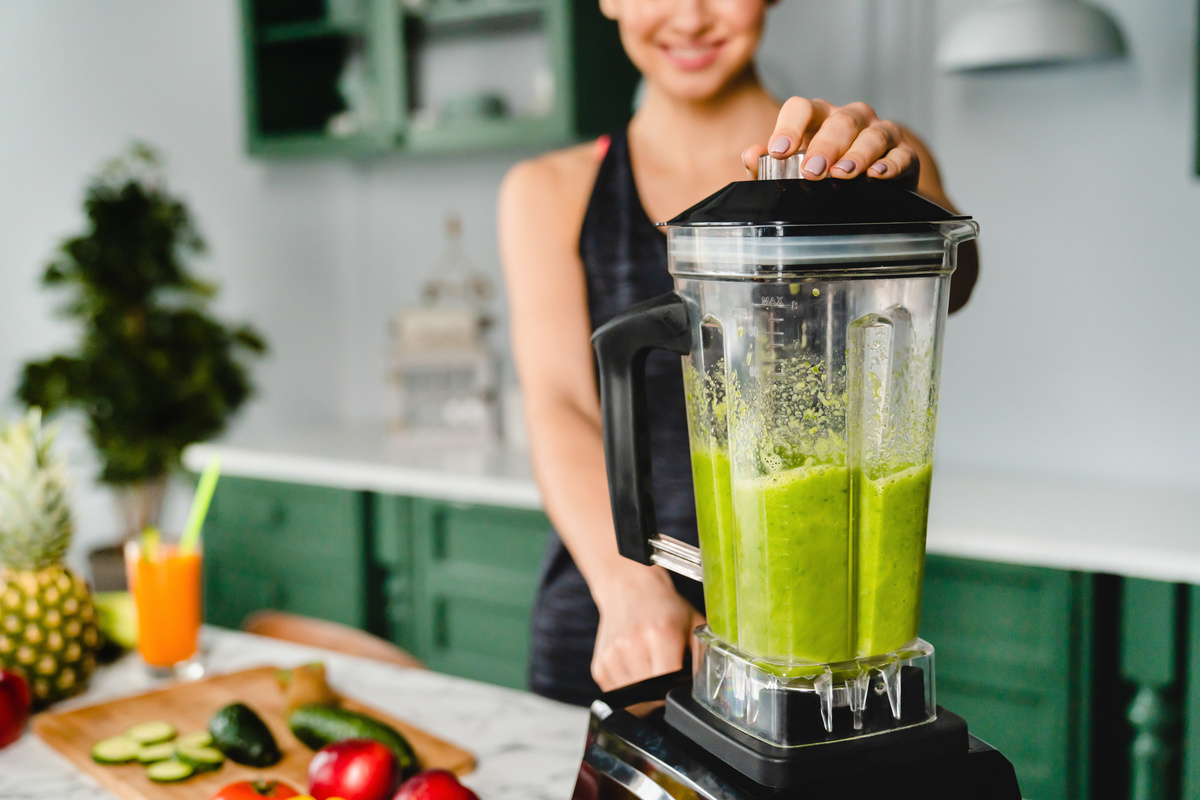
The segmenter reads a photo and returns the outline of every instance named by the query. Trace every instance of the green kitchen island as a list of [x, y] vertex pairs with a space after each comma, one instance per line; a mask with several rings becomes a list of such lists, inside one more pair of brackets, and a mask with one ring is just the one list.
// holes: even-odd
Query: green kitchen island
[[[975, 734], [999, 747], [1014, 762], [1025, 798], [1200, 798], [1200, 492], [961, 470], [938, 464], [933, 483], [921, 633], [937, 650], [937, 702], [965, 716]], [[223, 474], [205, 533], [206, 621], [234, 628], [255, 609], [272, 608], [348, 623], [393, 640], [441, 672], [517, 687], [524, 686], [530, 610], [548, 527], [526, 453], [495, 447], [399, 444], [378, 429], [333, 429], [238, 436], [225, 443], [190, 447], [184, 462], [197, 472], [214, 452], [223, 459]]]

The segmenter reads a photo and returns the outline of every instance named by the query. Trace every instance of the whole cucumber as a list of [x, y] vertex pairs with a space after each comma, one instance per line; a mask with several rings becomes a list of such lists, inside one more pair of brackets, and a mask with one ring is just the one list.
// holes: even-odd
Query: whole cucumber
[[296, 738], [315, 751], [327, 745], [348, 739], [359, 738], [371, 739], [386, 745], [396, 756], [405, 778], [420, 770], [414, 751], [405, 737], [386, 723], [369, 716], [344, 709], [315, 704], [308, 704], [298, 707], [289, 717], [289, 727]]
[[215, 747], [234, 762], [255, 767], [266, 767], [274, 765], [282, 759], [282, 754], [275, 739], [267, 726], [253, 710], [244, 704], [234, 703], [221, 709], [210, 719], [209, 730]]

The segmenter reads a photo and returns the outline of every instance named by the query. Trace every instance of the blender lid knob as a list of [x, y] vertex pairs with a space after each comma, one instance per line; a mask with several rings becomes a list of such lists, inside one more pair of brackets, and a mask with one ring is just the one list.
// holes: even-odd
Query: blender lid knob
[[760, 156], [758, 166], [758, 180], [803, 179], [801, 168], [805, 151], [799, 151], [793, 155], [783, 159], [778, 159], [768, 154]]

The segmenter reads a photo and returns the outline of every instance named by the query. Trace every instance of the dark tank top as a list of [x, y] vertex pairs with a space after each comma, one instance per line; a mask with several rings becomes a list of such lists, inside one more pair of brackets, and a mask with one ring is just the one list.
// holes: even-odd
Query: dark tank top
[[[637, 193], [625, 131], [614, 135], [600, 166], [581, 228], [579, 247], [585, 273], [590, 321], [593, 331], [634, 304], [674, 290], [674, 283], [667, 270], [666, 239], [648, 218]], [[601, 693], [591, 676], [590, 667], [599, 615], [583, 577], [556, 532], [551, 532], [533, 612], [530, 688], [538, 694], [574, 704], [587, 705]], [[646, 384], [652, 455], [653, 487], [659, 532], [696, 545], [696, 520], [680, 356], [660, 351], [651, 353], [646, 364]], [[677, 590], [702, 613], [704, 608], [700, 583], [671, 574]]]

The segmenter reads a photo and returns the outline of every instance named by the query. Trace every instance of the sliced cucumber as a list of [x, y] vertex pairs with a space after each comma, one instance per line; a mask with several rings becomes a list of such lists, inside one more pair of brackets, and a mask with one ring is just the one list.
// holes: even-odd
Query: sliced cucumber
[[175, 738], [177, 734], [176, 728], [168, 722], [154, 721], [136, 725], [127, 730], [125, 735], [143, 745], [151, 745], [169, 741]]
[[224, 762], [225, 757], [219, 750], [209, 747], [199, 747], [177, 746], [175, 749], [178, 760], [192, 767], [198, 772], [204, 772], [219, 769]]
[[160, 744], [141, 746], [137, 752], [136, 757], [137, 761], [146, 765], [170, 759], [175, 756], [175, 744], [168, 742]]
[[177, 747], [211, 747], [213, 742], [212, 736], [208, 731], [199, 731], [179, 736], [173, 743]]
[[192, 776], [195, 771], [192, 766], [177, 760], [167, 760], [150, 765], [146, 771], [147, 777], [152, 781], [159, 783], [171, 783], [184, 780]]
[[127, 736], [122, 735], [105, 739], [96, 743], [91, 750], [91, 756], [94, 761], [101, 764], [110, 765], [129, 763], [136, 760], [141, 746], [138, 742]]

